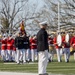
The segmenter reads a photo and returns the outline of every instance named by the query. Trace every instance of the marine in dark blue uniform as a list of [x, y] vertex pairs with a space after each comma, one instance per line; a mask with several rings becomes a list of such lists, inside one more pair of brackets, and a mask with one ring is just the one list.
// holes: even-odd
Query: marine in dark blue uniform
[[47, 63], [48, 59], [48, 47], [49, 49], [48, 44], [48, 35], [46, 31], [47, 23], [45, 22], [44, 22], [40, 23], [41, 30], [40, 28], [40, 30], [37, 34], [37, 47], [39, 60], [38, 63], [38, 74], [41, 75], [48, 75], [46, 72], [47, 65], [48, 61]]

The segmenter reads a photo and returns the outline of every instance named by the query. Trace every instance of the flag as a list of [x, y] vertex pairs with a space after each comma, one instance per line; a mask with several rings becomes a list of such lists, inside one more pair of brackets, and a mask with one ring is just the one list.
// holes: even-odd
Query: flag
[[27, 33], [25, 31], [24, 22], [23, 20], [20, 25], [20, 29], [21, 33]]

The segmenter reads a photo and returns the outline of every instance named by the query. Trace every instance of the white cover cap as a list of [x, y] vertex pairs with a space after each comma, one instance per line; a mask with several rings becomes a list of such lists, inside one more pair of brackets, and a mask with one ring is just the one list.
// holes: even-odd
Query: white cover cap
[[47, 21], [42, 21], [44, 22], [41, 22], [38, 24], [43, 26], [47, 24]]
[[6, 34], [3, 34], [3, 37], [6, 37]]

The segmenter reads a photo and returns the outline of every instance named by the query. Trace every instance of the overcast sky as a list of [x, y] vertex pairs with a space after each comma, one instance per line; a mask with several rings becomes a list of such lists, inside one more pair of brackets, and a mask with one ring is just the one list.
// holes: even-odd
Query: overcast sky
[[[29, 0], [27, 3], [27, 7], [29, 7], [30, 14], [31, 13], [33, 13], [34, 8], [33, 10], [34, 6], [35, 6], [36, 9], [35, 12], [36, 13], [40, 11], [41, 11], [45, 4], [45, 6], [47, 6], [45, 2], [44, 1], [46, 0]], [[57, 4], [58, 4], [58, 1], [56, 0], [51, 0], [54, 2]], [[27, 8], [25, 7], [23, 10], [25, 10]], [[18, 4], [21, 5], [23, 3]], [[63, 0], [59, 0], [62, 1], [63, 3]], [[10, 1], [15, 1], [13, 0], [12, 0]], [[18, 0], [20, 1], [22, 0]], [[1, 2], [0, 4], [1, 6]], [[11, 6], [12, 8], [12, 5]], [[1, 9], [1, 8], [0, 7], [0, 9]], [[24, 12], [23, 13], [24, 15]], [[16, 21], [16, 20], [15, 19], [15, 21]]]

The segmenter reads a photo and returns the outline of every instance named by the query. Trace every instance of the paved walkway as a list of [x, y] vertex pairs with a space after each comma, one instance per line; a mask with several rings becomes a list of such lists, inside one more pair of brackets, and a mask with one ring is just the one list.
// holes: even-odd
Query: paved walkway
[[0, 72], [0, 75], [39, 75], [35, 73], [23, 73], [11, 72]]
[[[4, 72], [0, 71], [0, 75], [39, 75], [36, 73], [25, 73], [13, 72]], [[67, 75], [65, 74], [54, 74], [50, 73], [49, 75]], [[70, 75], [75, 75], [75, 74], [67, 74]]]
[[[25, 73], [13, 72], [4, 72], [0, 71], [0, 75], [39, 75], [36, 73]], [[48, 74], [51, 75], [63, 75], [61, 74]]]

